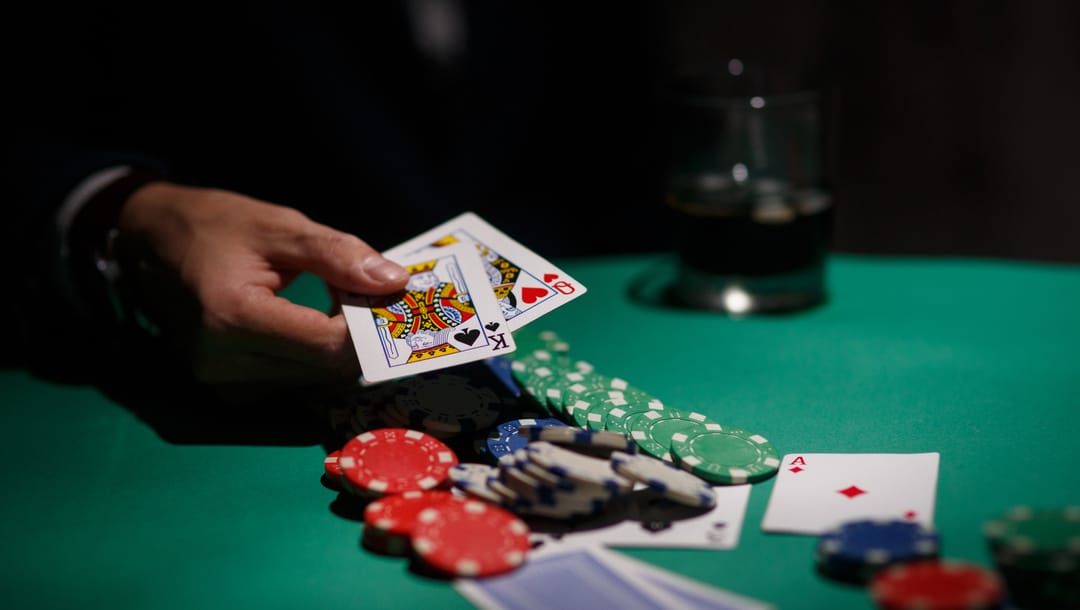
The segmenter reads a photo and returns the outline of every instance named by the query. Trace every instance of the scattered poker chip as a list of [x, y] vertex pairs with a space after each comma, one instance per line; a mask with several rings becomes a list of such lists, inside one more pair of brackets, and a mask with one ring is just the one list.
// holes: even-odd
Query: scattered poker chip
[[326, 475], [334, 479], [340, 478], [343, 474], [339, 462], [341, 451], [339, 450], [335, 450], [328, 454], [324, 459], [324, 471]]
[[454, 487], [460, 490], [470, 497], [490, 502], [497, 503], [501, 502], [501, 498], [490, 489], [487, 484], [488, 479], [498, 474], [498, 469], [487, 464], [471, 463], [459, 463], [450, 469], [449, 476]]
[[403, 557], [409, 554], [411, 550], [410, 544], [408, 538], [389, 534], [384, 531], [375, 528], [367, 527], [363, 527], [361, 535], [361, 544], [363, 548], [374, 553], [388, 556]]
[[528, 444], [528, 438], [518, 434], [519, 430], [542, 427], [565, 427], [566, 423], [554, 418], [524, 418], [501, 423], [490, 432], [485, 444], [488, 453], [495, 462]]
[[564, 354], [570, 352], [570, 345], [553, 330], [534, 331], [528, 328], [524, 328], [513, 332], [514, 341], [517, 347], [517, 353], [527, 354], [537, 350], [544, 350], [556, 354]]
[[506, 391], [515, 399], [521, 397], [521, 388], [514, 380], [511, 369], [512, 363], [512, 359], [508, 356], [497, 356], [482, 361], [492, 375]]
[[668, 461], [674, 461], [670, 451], [674, 439], [685, 440], [689, 435], [706, 432], [718, 432], [723, 430], [722, 426], [701, 413], [678, 410], [669, 410], [661, 411], [649, 410], [642, 412], [642, 417], [636, 417], [628, 424], [631, 428], [630, 436], [642, 451], [654, 457]]
[[362, 433], [345, 443], [339, 458], [339, 464], [350, 487], [367, 495], [379, 495], [437, 488], [447, 482], [449, 469], [459, 462], [455, 453], [439, 439], [420, 431], [402, 428], [381, 428]]
[[568, 449], [560, 447], [547, 441], [537, 441], [528, 444], [527, 449], [529, 461], [558, 476], [582, 483], [601, 487], [607, 490], [613, 495], [630, 492], [633, 486], [632, 482], [614, 471], [609, 460], [590, 456]]
[[716, 502], [715, 492], [710, 486], [699, 478], [651, 456], [616, 451], [611, 454], [612, 467], [614, 471], [629, 479], [646, 485], [658, 491], [665, 497], [678, 503], [693, 507], [706, 508], [714, 506]]
[[477, 501], [443, 503], [420, 512], [410, 538], [412, 547], [425, 564], [445, 574], [463, 577], [485, 577], [509, 572], [520, 566], [525, 560], [530, 547], [528, 526], [516, 515], [495, 505]]
[[539, 358], [532, 356], [513, 361], [511, 365], [511, 373], [526, 395], [545, 413], [550, 415], [546, 407], [546, 403], [541, 396], [540, 388], [546, 380], [556, 374], [556, 369], [552, 368], [551, 358]]
[[522, 435], [527, 436], [529, 441], [545, 441], [559, 445], [570, 446], [590, 450], [607, 450], [605, 454], [614, 450], [633, 453], [637, 452], [634, 443], [621, 434], [609, 431], [586, 430], [563, 425], [556, 427], [544, 427], [524, 428], [517, 432]]
[[394, 494], [370, 502], [365, 508], [363, 516], [364, 524], [362, 535], [362, 543], [365, 547], [382, 554], [401, 556], [407, 555], [410, 549], [409, 538], [416, 523], [417, 516], [421, 510], [449, 501], [464, 501], [448, 491], [412, 491]]
[[1051, 508], [1037, 508], [1025, 506], [1015, 506], [1001, 516], [984, 524], [983, 533], [996, 562], [1000, 565], [1029, 569], [1064, 572], [1080, 570], [1080, 506], [1070, 506]]
[[1015, 506], [1000, 516], [983, 524], [983, 533], [998, 571], [1005, 580], [1012, 603], [1021, 608], [1080, 608], [1080, 506], [1043, 507]]
[[438, 490], [429, 491], [410, 491], [389, 495], [369, 502], [364, 509], [363, 517], [365, 526], [378, 529], [389, 534], [406, 535], [410, 534], [416, 522], [416, 518], [420, 511], [443, 502], [461, 500], [448, 491]]
[[464, 432], [470, 432], [489, 427], [496, 422], [502, 410], [502, 401], [492, 389], [476, 385], [466, 377], [453, 374], [440, 373], [409, 377], [397, 382], [395, 399], [389, 410], [394, 412], [398, 421], [403, 420], [408, 423], [407, 427], [422, 430], [439, 438], [451, 438]]
[[953, 560], [930, 560], [898, 564], [884, 569], [877, 573], [869, 583], [869, 592], [875, 603], [883, 610], [979, 610], [997, 608], [1003, 600], [1004, 588], [1000, 579], [994, 572], [971, 563]]
[[713, 484], [731, 484], [752, 483], [764, 480], [776, 473], [781, 460], [776, 449], [765, 437], [736, 428], [725, 428], [721, 430], [699, 433], [680, 439], [672, 439], [671, 452], [674, 462], [682, 468]]
[[665, 406], [663, 402], [655, 398], [650, 398], [643, 400], [628, 399], [624, 404], [614, 404], [605, 414], [603, 423], [604, 429], [630, 436], [630, 431], [627, 427], [627, 423], [632, 416], [651, 410], [658, 411], [665, 411]]
[[579, 371], [575, 371], [565, 375], [570, 383], [563, 387], [563, 406], [565, 415], [570, 418], [581, 427], [587, 427], [587, 421], [578, 408], [568, 410], [567, 405], [579, 405], [584, 402], [591, 406], [602, 400], [608, 391], [617, 391], [637, 395], [648, 395], [644, 391], [633, 387], [624, 379], [617, 377], [612, 377], [595, 371], [587, 373]]
[[938, 532], [913, 521], [860, 519], [843, 523], [821, 534], [816, 549], [816, 563], [821, 573], [835, 579], [848, 582], [865, 583], [876, 573], [886, 567], [900, 563], [937, 558], [940, 548], [940, 536]]

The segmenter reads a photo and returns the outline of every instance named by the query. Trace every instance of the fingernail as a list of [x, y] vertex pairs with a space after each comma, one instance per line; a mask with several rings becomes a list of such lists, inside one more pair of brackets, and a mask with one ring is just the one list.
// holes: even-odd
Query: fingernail
[[365, 268], [365, 272], [372, 278], [379, 281], [390, 282], [398, 282], [407, 279], [408, 275], [407, 271], [399, 265], [387, 260], [386, 260]]

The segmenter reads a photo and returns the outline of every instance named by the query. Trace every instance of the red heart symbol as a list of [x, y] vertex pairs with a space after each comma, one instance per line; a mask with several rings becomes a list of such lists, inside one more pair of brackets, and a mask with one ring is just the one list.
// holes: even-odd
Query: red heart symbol
[[549, 292], [546, 288], [532, 287], [525, 287], [522, 291], [522, 299], [525, 304], [532, 304], [542, 297], [546, 296]]
[[559, 277], [557, 274], [551, 273], [547, 273], [543, 275], [543, 281], [549, 284]]

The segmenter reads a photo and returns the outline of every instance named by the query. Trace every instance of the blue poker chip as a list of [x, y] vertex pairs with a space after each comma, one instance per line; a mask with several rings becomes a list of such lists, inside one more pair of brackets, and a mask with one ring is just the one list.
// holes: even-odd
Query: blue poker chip
[[828, 577], [849, 582], [864, 583], [869, 581], [872, 576], [884, 568], [900, 563], [937, 558], [940, 552], [941, 538], [937, 531], [915, 522], [897, 519], [891, 520], [864, 519], [845, 522], [822, 534], [819, 538], [816, 550], [816, 560], [819, 571]]
[[529, 438], [518, 434], [519, 429], [526, 428], [560, 426], [567, 426], [563, 421], [553, 418], [523, 418], [508, 421], [498, 424], [491, 432], [486, 439], [487, 459], [497, 461], [505, 456], [512, 455], [516, 450], [526, 447], [529, 443]]
[[499, 383], [509, 394], [515, 398], [520, 398], [522, 394], [521, 388], [514, 378], [511, 368], [513, 360], [506, 356], [498, 356], [482, 360], [483, 363]]

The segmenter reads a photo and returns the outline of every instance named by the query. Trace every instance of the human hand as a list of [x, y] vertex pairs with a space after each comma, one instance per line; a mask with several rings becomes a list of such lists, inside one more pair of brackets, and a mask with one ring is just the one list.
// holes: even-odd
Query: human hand
[[154, 182], [134, 192], [121, 211], [117, 249], [126, 273], [133, 273], [140, 306], [161, 331], [163, 338], [189, 361], [196, 380], [223, 388], [237, 384], [268, 387], [337, 381], [356, 381], [360, 371], [343, 316], [338, 312], [330, 314], [290, 302], [277, 294], [304, 271], [321, 277], [330, 287], [370, 295], [390, 294], [402, 289], [409, 278], [404, 268], [384, 258], [361, 239], [317, 223], [291, 208], [271, 204], [232, 192]]

